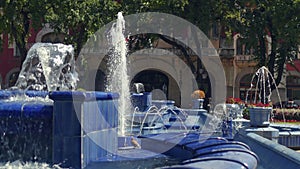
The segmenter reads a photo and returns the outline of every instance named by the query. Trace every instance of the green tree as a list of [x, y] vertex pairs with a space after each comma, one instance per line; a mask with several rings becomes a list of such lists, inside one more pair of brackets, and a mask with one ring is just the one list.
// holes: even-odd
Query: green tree
[[[279, 85], [284, 71], [284, 65], [293, 59], [299, 51], [300, 39], [300, 15], [299, 11], [300, 7], [300, 0], [275, 0], [271, 1], [265, 0], [258, 1], [254, 0], [232, 1], [224, 1], [220, 0], [216, 8], [223, 23], [230, 27], [231, 31], [239, 33], [243, 39], [250, 47], [254, 49], [256, 58], [258, 62], [258, 66], [266, 66], [274, 77], [275, 77], [276, 85]], [[276, 86], [272, 86], [273, 89]]]
[[[200, 0], [184, 0], [162, 1], [158, 0], [154, 1], [132, 0], [124, 1], [122, 5], [122, 9], [128, 14], [134, 13], [149, 12], [160, 12], [169, 13], [177, 16], [187, 20], [199, 27], [204, 33], [208, 34], [210, 28], [212, 24], [215, 20], [213, 11], [214, 1]], [[191, 70], [199, 76], [199, 69], [195, 67], [191, 59], [191, 53], [188, 52], [187, 46], [172, 38], [161, 35], [156, 35], [148, 34], [146, 35], [137, 35], [129, 38], [131, 43], [129, 46], [132, 52], [139, 49], [151, 46], [149, 43], [159, 38], [170, 44], [173, 48], [181, 50], [182, 55], [182, 59], [186, 61], [189, 66], [190, 66]], [[202, 62], [198, 59], [197, 63], [198, 67]], [[192, 40], [198, 41], [198, 39], [196, 38]], [[196, 42], [194, 43], [198, 44], [201, 42]], [[197, 37], [196, 35], [191, 37]]]
[[[183, 12], [185, 5], [187, 5], [188, 0], [182, 0], [164, 1], [156, 0], [152, 1], [144, 0], [128, 0], [124, 1], [108, 0], [101, 1], [91, 0], [84, 1], [78, 0], [79, 1], [69, 0], [61, 2], [57, 0], [54, 7], [52, 4], [52, 9], [49, 14], [46, 18], [47, 22], [51, 23], [52, 27], [58, 32], [63, 32], [66, 36], [67, 42], [75, 46], [76, 54], [77, 56], [79, 54], [82, 47], [88, 38], [94, 33], [101, 27], [105, 24], [115, 19], [118, 12], [122, 11], [124, 15], [128, 15], [137, 13], [148, 12], [155, 12], [176, 13], [178, 14]], [[136, 35], [129, 37], [129, 44], [130, 52], [151, 46], [151, 42], [163, 36], [161, 35], [153, 35], [148, 34], [146, 35]], [[68, 32], [73, 32], [69, 35]], [[185, 58], [188, 58], [187, 54]], [[175, 45], [176, 43], [172, 43]]]
[[[66, 34], [66, 42], [74, 45], [76, 51], [76, 55], [78, 55], [85, 42], [100, 28], [104, 25], [115, 19], [118, 12], [122, 11], [124, 16], [125, 15], [133, 14], [137, 13], [154, 11], [159, 12], [165, 12], [170, 13], [173, 11], [183, 10], [184, 5], [187, 3], [187, 0], [179, 0], [167, 1], [155, 0], [151, 1], [145, 0], [100, 0], [102, 1], [94, 0], [66, 0], [62, 1], [58, 0], [52, 0], [51, 9], [47, 14], [46, 20], [57, 32]], [[136, 45], [147, 46], [148, 40], [149, 38], [153, 38], [153, 36], [136, 35], [133, 39], [140, 39], [141, 44], [133, 44]]]
[[46, 11], [43, 0], [2, 0], [0, 3], [0, 33], [9, 34], [10, 36], [10, 41], [14, 41], [21, 55], [21, 63], [25, 60], [27, 54], [27, 50], [26, 46], [28, 38], [30, 35], [30, 28], [37, 29], [42, 26], [43, 16]]
[[121, 5], [118, 1], [110, 0], [101, 0], [103, 1], [95, 0], [63, 0], [65, 1], [57, 0], [49, 0], [49, 9], [45, 17], [45, 22], [49, 23], [54, 30], [58, 33], [61, 33], [65, 35], [65, 43], [72, 44], [75, 49], [75, 57], [79, 54], [81, 49], [89, 37], [93, 34], [102, 26], [116, 18], [116, 14], [120, 9]]
[[[0, 29], [1, 33], [6, 33], [11, 34], [17, 45], [22, 55], [22, 62], [25, 59], [27, 52], [26, 46], [27, 40], [30, 34], [30, 28], [39, 29], [45, 23], [49, 23], [52, 28], [58, 33], [61, 33], [65, 35], [65, 43], [72, 44], [75, 48], [75, 55], [77, 56], [86, 41], [102, 26], [115, 19], [116, 19], [116, 15], [120, 10], [125, 15], [143, 12], [161, 12], [170, 13], [184, 18], [198, 25], [206, 26], [206, 31], [208, 23], [206, 25], [207, 18], [199, 17], [199, 13], [194, 13], [201, 11], [210, 11], [211, 8], [207, 8], [210, 4], [205, 1], [187, 0], [180, 0], [164, 1], [156, 0], [152, 1], [142, 0], [128, 0], [124, 1], [120, 0], [84, 0], [86, 1], [78, 0], [44, 0], [40, 1], [34, 0], [5, 0], [0, 2], [0, 6], [3, 11], [1, 14], [1, 25]], [[145, 46], [149, 45], [149, 38], [152, 39], [159, 38], [151, 35], [146, 36], [142, 35], [138, 35], [132, 39], [142, 39], [139, 47]], [[171, 43], [181, 49], [185, 49], [180, 44], [169, 41]], [[205, 16], [206, 12], [202, 12], [201, 15]], [[197, 10], [198, 6], [201, 10]], [[188, 59], [188, 55], [184, 56]], [[160, 39], [163, 38], [160, 34]]]

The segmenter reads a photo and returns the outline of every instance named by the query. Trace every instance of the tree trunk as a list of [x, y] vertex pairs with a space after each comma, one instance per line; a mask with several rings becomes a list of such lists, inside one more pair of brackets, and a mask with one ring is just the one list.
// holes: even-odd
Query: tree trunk
[[[268, 69], [273, 77], [275, 76], [275, 69], [279, 67], [277, 66], [275, 60], [276, 60], [277, 46], [278, 41], [277, 38], [275, 30], [274, 30], [272, 21], [270, 17], [271, 16], [267, 16], [267, 22], [268, 30], [266, 30], [270, 33], [271, 43], [271, 52], [269, 56]], [[282, 75], [279, 76], [279, 71], [278, 73], [275, 81], [275, 85], [274, 83], [271, 83], [271, 90], [277, 89], [276, 88], [279, 84], [279, 83], [281, 80]], [[278, 80], [279, 82], [277, 82]]]
[[192, 72], [195, 73], [196, 73], [196, 69], [192, 61], [191, 60], [189, 55], [186, 49], [183, 45], [181, 45], [174, 41], [170, 40], [164, 36], [163, 35], [159, 35], [160, 38], [171, 45], [176, 47], [176, 48], [180, 49], [188, 63], [188, 64], [190, 67]]
[[22, 69], [22, 65], [26, 58], [27, 54], [28, 50], [27, 52], [25, 41], [26, 41], [25, 39], [25, 35], [24, 35], [25, 33], [22, 34], [21, 37], [18, 36], [16, 27], [15, 27], [13, 23], [11, 25], [12, 30], [12, 34], [17, 48], [18, 51], [19, 49], [20, 55], [20, 63], [19, 68], [20, 66], [20, 72]]
[[266, 52], [265, 40], [264, 35], [258, 35], [259, 37], [259, 48], [260, 46], [259, 51], [259, 55], [257, 55], [261, 57], [259, 62], [259, 66], [263, 66], [266, 65], [266, 54], [267, 50]]
[[77, 33], [76, 43], [77, 41], [76, 45], [76, 49], [74, 50], [77, 50], [73, 53], [75, 53], [75, 58], [77, 58], [78, 57], [83, 46], [83, 44], [86, 38], [84, 37], [85, 33], [85, 27], [83, 23], [81, 24], [80, 25], [78, 29], [79, 33], [78, 35]]

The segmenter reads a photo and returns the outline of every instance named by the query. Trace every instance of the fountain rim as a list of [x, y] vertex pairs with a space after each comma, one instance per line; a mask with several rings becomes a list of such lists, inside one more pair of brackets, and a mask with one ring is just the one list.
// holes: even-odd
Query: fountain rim
[[46, 98], [48, 95], [50, 99], [57, 100], [80, 100], [84, 101], [103, 100], [109, 100], [118, 99], [120, 94], [111, 92], [91, 91], [46, 91], [26, 90], [0, 90], [0, 100], [4, 100], [14, 96], [21, 95], [25, 95], [29, 97], [39, 97]]
[[118, 93], [114, 93], [97, 91], [52, 91], [50, 92], [49, 93], [49, 97], [54, 100], [80, 100], [85, 101], [110, 100], [117, 99], [119, 98], [119, 94]]

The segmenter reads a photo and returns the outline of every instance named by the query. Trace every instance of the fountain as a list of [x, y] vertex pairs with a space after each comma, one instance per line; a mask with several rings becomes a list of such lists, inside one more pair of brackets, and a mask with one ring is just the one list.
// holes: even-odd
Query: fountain
[[[73, 48], [67, 45], [59, 44], [38, 43], [32, 46], [25, 61], [16, 85], [9, 90], [0, 91], [1, 139], [1, 152], [0, 160], [13, 167], [16, 160], [25, 161], [44, 162], [61, 167], [84, 168], [94, 168], [112, 165], [117, 166], [123, 161], [132, 163], [156, 159], [152, 165], [168, 165], [169, 155], [175, 158], [180, 157], [180, 150], [184, 155], [180, 161], [195, 158], [199, 159], [203, 157], [213, 159], [214, 153], [209, 155], [204, 151], [208, 151], [204, 145], [210, 146], [212, 150], [219, 150], [223, 147], [234, 147], [241, 150], [249, 160], [244, 160], [254, 168], [257, 163], [257, 158], [247, 147], [223, 138], [203, 139], [197, 131], [197, 127], [191, 134], [185, 123], [188, 117], [184, 110], [173, 107], [174, 102], [168, 103], [167, 107], [155, 108], [151, 102], [151, 93], [143, 92], [139, 94], [147, 99], [139, 111], [133, 112], [130, 106], [130, 97], [126, 66], [126, 48], [125, 39], [122, 33], [124, 26], [124, 20], [121, 13], [119, 13], [117, 22], [111, 30], [111, 39], [114, 51], [111, 62], [116, 62], [116, 66], [109, 67], [115, 71], [111, 71], [109, 75], [109, 82], [107, 90], [111, 92], [76, 91], [77, 74], [74, 67]], [[120, 140], [126, 141], [126, 135], [129, 130], [127, 121], [133, 119], [133, 123], [137, 122], [136, 118], [142, 114], [142, 120], [138, 122], [139, 127], [143, 133], [138, 132], [138, 136], [130, 137], [130, 143], [137, 148], [128, 150], [118, 150]], [[225, 156], [234, 153], [233, 149], [220, 154], [226, 160]], [[160, 122], [163, 130], [155, 133], [153, 128], [158, 127]], [[160, 150], [156, 149], [166, 143], [173, 146], [168, 146]], [[185, 161], [186, 165], [198, 163], [200, 161]], [[110, 93], [114, 90], [120, 94]], [[118, 98], [119, 106], [115, 103]], [[119, 78], [123, 79], [121, 85]], [[185, 145], [188, 149], [182, 149]], [[233, 161], [233, 165], [239, 162]], [[31, 165], [38, 167], [42, 165]], [[141, 147], [137, 146], [140, 142]]]
[[[271, 97], [272, 93], [271, 88], [272, 85], [276, 86], [275, 79], [273, 77], [269, 71], [265, 66], [263, 66], [257, 70], [251, 81], [251, 85], [246, 94], [246, 104], [248, 100], [249, 93], [253, 88], [255, 85], [255, 92], [253, 100], [253, 102], [255, 105], [254, 107], [249, 109], [250, 115], [250, 122], [251, 126], [258, 126], [265, 127], [269, 126], [269, 122], [270, 116], [272, 112], [272, 108], [269, 104], [271, 101]], [[281, 99], [279, 95], [278, 88], [276, 87], [276, 92], [280, 102], [281, 102]], [[254, 85], [253, 86], [254, 80], [256, 80], [256, 84]], [[262, 106], [257, 107], [259, 106], [256, 105], [261, 104]], [[284, 116], [283, 114], [283, 119], [285, 119]]]
[[[264, 156], [265, 157], [263, 161], [261, 161], [261, 165], [267, 168], [279, 168], [283, 167], [283, 164], [290, 163], [294, 167], [299, 167], [300, 163], [300, 158], [299, 154], [292, 150], [286, 147], [296, 148], [295, 144], [287, 144], [292, 142], [295, 143], [295, 140], [299, 139], [299, 135], [298, 133], [300, 130], [290, 126], [286, 128], [286, 125], [278, 125], [270, 123], [270, 117], [272, 114], [272, 107], [270, 107], [272, 90], [271, 92], [271, 85], [276, 85], [273, 77], [267, 68], [263, 66], [256, 71], [252, 78], [250, 87], [247, 91], [246, 98], [246, 105], [248, 102], [248, 107], [250, 115], [250, 122], [244, 123], [242, 127], [237, 130], [238, 134], [235, 134], [234, 139], [247, 143], [257, 154], [260, 157]], [[254, 88], [254, 96], [251, 101], [248, 96], [250, 91], [253, 92]], [[281, 101], [277, 87], [275, 89], [278, 97], [281, 103]], [[278, 157], [275, 159], [269, 157], [276, 155]], [[286, 130], [288, 130], [289, 136], [287, 136]], [[275, 164], [270, 164], [272, 160]]]
[[74, 53], [73, 47], [70, 45], [57, 44], [55, 45], [44, 43], [36, 43], [28, 52], [28, 56], [23, 63], [22, 68], [16, 83], [13, 89], [28, 90], [35, 90], [39, 91], [41, 90], [45, 91], [70, 90], [75, 90], [78, 79], [78, 76], [74, 66], [75, 65], [75, 61], [73, 57]]
[[[69, 45], [44, 43], [36, 43], [30, 49], [15, 86], [9, 89], [0, 91], [0, 98], [1, 152], [0, 158], [1, 162], [13, 161], [18, 160], [22, 163], [28, 161], [49, 163], [54, 165], [59, 163], [61, 167], [70, 167], [81, 168], [90, 160], [96, 158], [105, 157], [111, 153], [116, 151], [117, 147], [112, 145], [116, 136], [118, 115], [113, 101], [119, 97], [117, 93], [92, 92], [82, 92], [76, 91], [77, 75], [75, 71], [73, 53], [73, 47]], [[111, 139], [111, 143], [103, 140], [98, 141], [104, 145], [101, 147], [94, 145], [92, 139], [98, 139], [95, 134], [104, 136], [107, 139]], [[4, 164], [7, 165], [17, 166], [18, 162]], [[103, 114], [103, 116], [98, 116], [103, 112], [108, 112], [109, 109], [111, 114]], [[106, 105], [101, 107], [100, 112], [98, 106], [94, 105]], [[39, 165], [32, 164], [32, 167], [37, 166], [43, 166], [43, 164]], [[82, 152], [82, 144], [86, 149]], [[84, 158], [84, 163], [82, 163], [82, 155]], [[83, 113], [88, 110], [90, 113]], [[97, 153], [89, 151], [97, 151]]]
[[110, 31], [110, 35], [109, 36], [113, 51], [109, 58], [108, 70], [109, 70], [107, 83], [106, 86], [106, 91], [111, 92], [113, 91], [119, 93], [120, 95], [118, 110], [120, 118], [119, 130], [119, 134], [123, 136], [125, 135], [128, 128], [126, 125], [126, 114], [131, 112], [132, 110], [130, 102], [130, 98], [129, 85], [130, 84], [129, 79], [127, 72], [127, 47], [124, 35], [123, 33], [125, 29], [125, 22], [121, 12], [118, 13], [118, 18], [116, 22], [112, 27]]
[[[265, 165], [265, 158], [271, 163], [273, 157], [277, 158], [282, 162], [288, 162], [293, 167], [297, 166], [297, 158], [288, 156], [278, 150], [282, 149], [288, 153], [287, 149], [270, 147], [263, 143], [270, 143], [251, 133], [232, 133], [228, 127], [222, 128], [221, 122], [228, 119], [223, 105], [217, 105], [211, 113], [197, 106], [192, 109], [185, 109], [174, 106], [174, 101], [167, 100], [153, 101], [150, 93], [139, 88], [130, 94], [128, 85], [120, 86], [119, 81], [112, 78], [117, 77], [127, 78], [126, 70], [119, 67], [126, 68], [126, 44], [122, 35], [124, 20], [121, 13], [119, 13], [117, 22], [112, 30], [112, 35], [118, 35], [117, 39], [111, 38], [112, 44], [123, 44], [112, 47], [115, 51], [111, 61], [117, 61], [117, 67], [110, 67], [121, 72], [110, 71], [111, 82], [117, 82], [115, 86], [106, 87], [109, 92], [81, 91], [76, 91], [77, 74], [72, 64], [72, 49], [67, 46], [55, 44], [38, 44], [32, 47], [26, 66], [26, 71], [22, 72], [21, 76], [13, 90], [1, 90], [0, 94], [1, 136], [1, 151], [0, 160], [11, 166], [15, 166], [14, 160], [41, 162], [46, 162], [54, 167], [89, 168], [135, 168], [141, 167], [146, 168], [162, 167], [167, 168], [209, 168], [213, 167], [218, 168], [257, 168], [259, 158]], [[13, 96], [29, 97], [29, 101], [20, 99], [9, 99]], [[38, 57], [45, 54], [50, 57], [46, 60]], [[62, 47], [67, 47], [70, 51], [61, 52]], [[263, 152], [269, 153], [270, 158], [264, 157]], [[128, 149], [118, 149], [125, 146], [132, 147]], [[70, 64], [58, 59], [65, 58]], [[274, 148], [279, 156], [274, 156]], [[73, 82], [68, 85], [60, 82]], [[131, 101], [133, 106], [126, 107]], [[23, 79], [31, 79], [25, 83]], [[38, 168], [43, 165], [33, 165]], [[56, 75], [55, 71], [63, 74]], [[225, 134], [222, 137], [222, 129]], [[51, 74], [56, 76], [51, 78]], [[36, 62], [38, 59], [41, 63]], [[254, 153], [258, 152], [259, 156]]]
[[52, 128], [46, 128], [52, 125], [53, 100], [49, 99], [47, 91], [58, 90], [70, 90], [75, 89], [77, 80], [77, 75], [74, 69], [74, 65], [73, 50], [72, 46], [60, 44], [53, 45], [48, 43], [37, 43], [32, 46], [28, 53], [28, 56], [24, 62], [18, 79], [15, 85], [9, 90], [3, 90], [0, 92], [1, 104], [1, 142], [7, 146], [2, 146], [2, 152], [6, 152], [8, 154], [2, 153], [1, 159], [12, 160], [25, 160], [44, 161], [49, 162], [51, 158], [52, 148], [51, 141], [46, 136], [52, 134]]

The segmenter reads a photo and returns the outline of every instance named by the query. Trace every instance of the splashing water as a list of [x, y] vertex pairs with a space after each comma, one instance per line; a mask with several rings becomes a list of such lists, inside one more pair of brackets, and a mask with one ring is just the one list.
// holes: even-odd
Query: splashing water
[[[251, 92], [255, 86], [255, 93], [254, 97], [253, 102], [256, 103], [260, 102], [264, 104], [270, 103], [271, 101], [272, 90], [271, 85], [274, 85], [279, 101], [281, 104], [281, 99], [279, 93], [275, 80], [270, 71], [264, 66], [263, 66], [257, 70], [253, 76], [251, 80], [251, 85], [249, 89], [247, 90], [245, 102], [247, 103], [248, 102], [248, 98], [249, 92]], [[285, 117], [283, 112], [283, 119], [285, 122]], [[255, 85], [254, 86], [255, 79], [257, 80]], [[257, 99], [258, 97], [258, 101]]]
[[108, 76], [106, 87], [106, 91], [110, 92], [114, 91], [120, 94], [118, 110], [120, 115], [119, 120], [119, 134], [124, 136], [128, 130], [125, 128], [129, 126], [127, 123], [128, 119], [126, 119], [126, 114], [132, 111], [131, 106], [129, 86], [129, 78], [127, 72], [127, 57], [126, 59], [127, 51], [127, 47], [124, 35], [125, 25], [125, 21], [123, 17], [121, 12], [119, 11], [117, 21], [113, 25], [110, 31], [110, 40], [112, 45], [113, 51], [109, 58], [108, 65]]
[[[255, 88], [255, 93], [253, 101], [255, 103], [260, 102], [265, 104], [271, 102], [271, 97], [272, 91], [271, 86], [273, 82], [275, 85], [275, 80], [269, 71], [265, 66], [263, 66], [257, 70], [253, 76], [251, 80], [251, 85], [249, 89], [247, 90], [245, 102], [247, 103], [248, 101], [249, 92], [253, 90], [254, 86]], [[255, 80], [257, 80], [255, 86], [254, 84]], [[277, 93], [279, 93], [277, 88], [276, 87]], [[280, 100], [280, 96], [278, 94], [278, 96]]]
[[63, 90], [73, 90], [77, 87], [78, 75], [76, 71], [75, 72], [74, 50], [71, 45], [58, 44], [44, 43], [37, 43], [32, 46], [28, 52], [26, 59], [22, 65], [22, 69], [15, 85], [12, 89], [33, 90], [44, 90], [48, 91]]
[[208, 124], [204, 126], [204, 127], [203, 131], [210, 132], [220, 132], [222, 129], [222, 123], [228, 119], [226, 118], [229, 118], [228, 112], [226, 110], [226, 105], [224, 104], [217, 104], [214, 109], [212, 114], [211, 114], [212, 116], [210, 120], [208, 120]]
[[[15, 86], [9, 88], [12, 90], [18, 89], [19, 91], [12, 91], [9, 98], [3, 98], [1, 106], [8, 105], [10, 109], [14, 110], [14, 115], [5, 116], [1, 117], [0, 125], [1, 131], [0, 143], [2, 144], [0, 152], [0, 159], [4, 161], [10, 161], [6, 163], [0, 163], [0, 168], [25, 168], [35, 169], [42, 168], [60, 168], [56, 165], [50, 166], [46, 163], [32, 162], [22, 162], [25, 161], [44, 161], [50, 159], [51, 154], [51, 140], [45, 139], [45, 135], [51, 135], [52, 131], [52, 127], [48, 127], [52, 124], [52, 119], [49, 115], [53, 105], [53, 100], [49, 99], [46, 91], [63, 90], [73, 90], [76, 88], [78, 79], [74, 64], [74, 51], [71, 45], [45, 43], [35, 43], [30, 49], [24, 62]], [[40, 92], [32, 92], [26, 90], [37, 90]], [[37, 119], [36, 111], [40, 111]], [[32, 113], [28, 116], [23, 112]], [[29, 106], [33, 111], [28, 111]], [[11, 162], [16, 159], [17, 161]]]
[[0, 163], [0, 169], [64, 169], [59, 166], [60, 165], [56, 165], [50, 166], [50, 165], [45, 163], [31, 162], [26, 162], [26, 163], [16, 160], [18, 161], [4, 163]]

